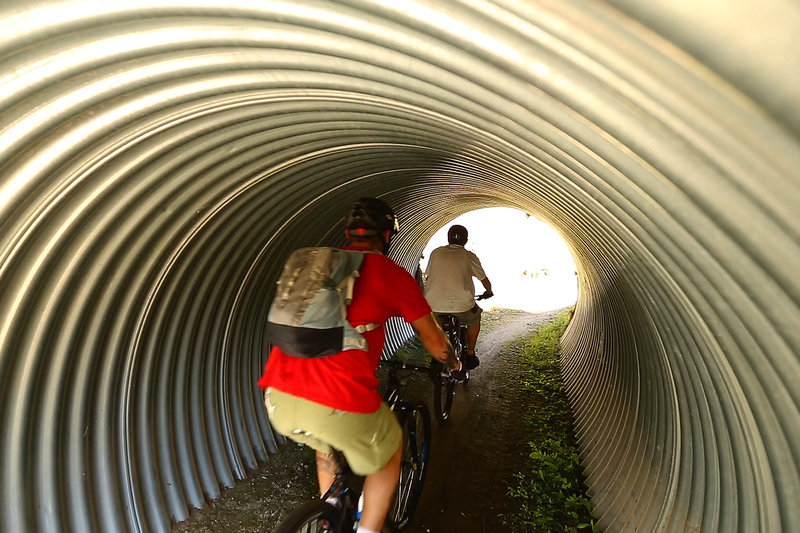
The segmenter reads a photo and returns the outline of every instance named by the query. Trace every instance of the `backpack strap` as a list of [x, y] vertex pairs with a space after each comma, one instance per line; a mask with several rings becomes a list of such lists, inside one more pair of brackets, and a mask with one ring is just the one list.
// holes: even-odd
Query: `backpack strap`
[[336, 287], [336, 289], [340, 296], [340, 307], [343, 318], [346, 318], [347, 308], [352, 302], [355, 281], [360, 275], [358, 270], [354, 270], [343, 279]]
[[[354, 270], [339, 283], [336, 288], [340, 296], [340, 306], [343, 320], [346, 320], [347, 316], [347, 307], [352, 303], [355, 281], [360, 275], [359, 270]], [[369, 323], [353, 327], [359, 334], [376, 329], [381, 325], [374, 323]]]
[[380, 325], [375, 323], [370, 323], [361, 325], [357, 326], [354, 326], [354, 329], [359, 333], [363, 334], [364, 332], [371, 331], [376, 329], [381, 326]]

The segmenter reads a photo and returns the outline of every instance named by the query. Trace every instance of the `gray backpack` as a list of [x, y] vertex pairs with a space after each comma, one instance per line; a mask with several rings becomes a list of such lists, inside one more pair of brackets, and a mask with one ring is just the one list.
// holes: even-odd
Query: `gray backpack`
[[361, 334], [379, 327], [376, 323], [354, 327], [346, 320], [347, 306], [352, 302], [353, 288], [366, 252], [324, 247], [296, 249], [288, 258], [277, 284], [277, 291], [268, 313], [268, 334], [270, 342], [286, 354], [303, 358], [312, 358], [328, 356], [350, 349], [368, 350], [367, 342]]

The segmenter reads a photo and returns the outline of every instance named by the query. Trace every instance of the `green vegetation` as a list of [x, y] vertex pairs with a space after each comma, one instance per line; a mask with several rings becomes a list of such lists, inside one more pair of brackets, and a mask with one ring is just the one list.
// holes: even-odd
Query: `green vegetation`
[[517, 504], [517, 512], [504, 516], [505, 523], [514, 533], [596, 531], [591, 515], [591, 505], [585, 494], [585, 487], [576, 447], [571, 410], [566, 396], [558, 362], [559, 340], [571, 318], [571, 311], [565, 311], [548, 324], [540, 328], [533, 337], [521, 344], [521, 357], [529, 363], [521, 378], [524, 389], [523, 401], [529, 406], [525, 421], [530, 437], [530, 449], [525, 470], [517, 474], [515, 486], [509, 487], [508, 494]]

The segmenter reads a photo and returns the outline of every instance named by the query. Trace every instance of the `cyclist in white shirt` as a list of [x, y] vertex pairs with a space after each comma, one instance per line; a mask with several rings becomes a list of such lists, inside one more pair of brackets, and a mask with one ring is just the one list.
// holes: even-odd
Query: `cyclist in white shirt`
[[480, 363], [475, 353], [475, 346], [480, 330], [482, 309], [475, 303], [473, 277], [478, 278], [485, 290], [481, 298], [488, 298], [493, 296], [490, 280], [486, 275], [477, 256], [464, 248], [468, 237], [467, 229], [460, 225], [452, 225], [448, 232], [448, 245], [437, 248], [431, 252], [426, 272], [425, 296], [435, 315], [450, 314], [457, 316], [462, 324], [467, 324], [467, 357], [463, 367], [467, 370], [475, 369]]

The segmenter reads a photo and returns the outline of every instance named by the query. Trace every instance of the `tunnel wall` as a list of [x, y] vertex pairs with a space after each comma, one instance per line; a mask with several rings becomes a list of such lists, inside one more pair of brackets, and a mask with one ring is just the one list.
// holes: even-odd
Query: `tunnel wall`
[[[301, 245], [342, 245], [342, 209], [359, 195], [381, 196], [397, 208], [402, 228], [390, 255], [411, 272], [431, 234], [457, 215], [484, 206], [519, 208], [551, 224], [565, 239], [579, 267], [579, 300], [562, 344], [562, 362], [597, 524], [607, 531], [800, 531], [800, 363], [800, 286], [796, 274], [800, 268], [800, 75], [794, 41], [800, 27], [800, 8], [790, 0], [724, 3], [444, 1], [241, 2], [153, 0], [106, 2], [49, 0], [0, 3], [0, 317], [0, 530], [12, 532], [165, 532], [277, 453], [283, 441], [270, 430], [255, 383], [266, 359], [265, 316], [277, 271], [290, 250]], [[395, 322], [388, 335], [394, 346], [409, 332]]]

